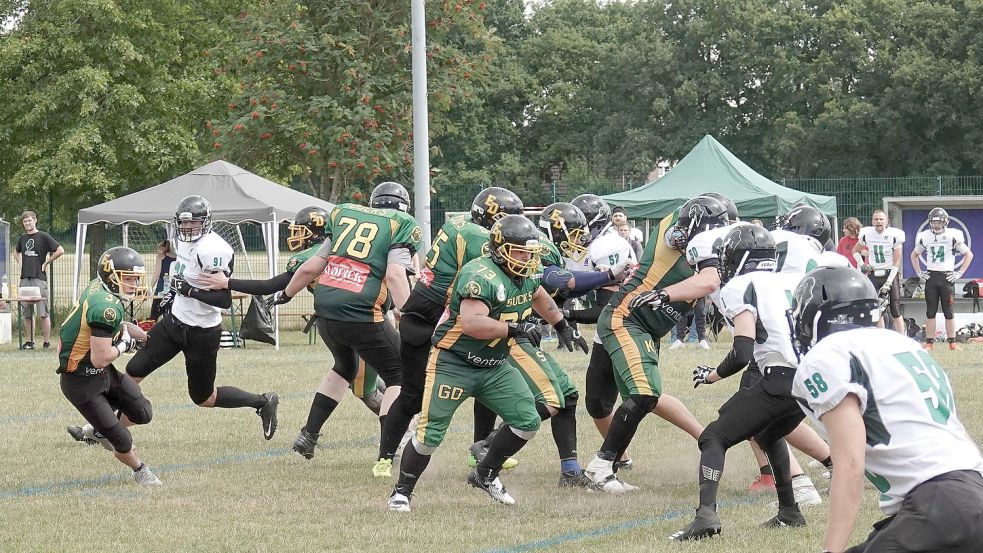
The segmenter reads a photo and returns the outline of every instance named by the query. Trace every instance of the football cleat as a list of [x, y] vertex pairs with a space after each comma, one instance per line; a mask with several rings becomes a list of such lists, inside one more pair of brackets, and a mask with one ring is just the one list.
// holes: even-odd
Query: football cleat
[[668, 349], [673, 350], [675, 350], [684, 347], [684, 343], [681, 340], [677, 339], [672, 343]]
[[615, 473], [616, 473], [622, 470], [633, 470], [633, 461], [630, 457], [626, 459], [620, 460], [613, 462], [613, 469]]
[[578, 473], [566, 472], [561, 472], [559, 479], [559, 487], [576, 488], [582, 488], [593, 489], [593, 483], [582, 471]]
[[694, 520], [685, 528], [676, 532], [668, 538], [672, 541], [679, 541], [698, 540], [711, 537], [720, 534], [722, 529], [719, 518], [713, 507], [702, 505], [697, 508]]
[[761, 527], [766, 528], [802, 527], [807, 524], [798, 506], [787, 508], [779, 508], [777, 515], [762, 524]]
[[71, 425], [67, 427], [67, 431], [72, 437], [75, 441], [82, 442], [88, 445], [93, 445], [98, 442], [95, 439], [87, 438], [83, 431], [83, 428], [78, 426]]
[[411, 512], [410, 503], [410, 498], [406, 495], [400, 493], [394, 489], [388, 500], [388, 509], [393, 512]]
[[491, 498], [500, 503], [507, 505], [515, 505], [515, 500], [506, 490], [498, 477], [493, 478], [483, 478], [478, 475], [477, 470], [472, 470], [468, 477], [468, 483], [472, 486], [486, 492]]
[[150, 469], [145, 463], [139, 470], [133, 471], [133, 475], [134, 479], [138, 484], [146, 486], [158, 486], [163, 485], [161, 481]]
[[[90, 424], [85, 424], [81, 429], [82, 440], [78, 441], [83, 441], [88, 444], [92, 444], [97, 443], [101, 444], [104, 449], [111, 452], [115, 451], [115, 449], [110, 441], [100, 433], [94, 430], [94, 427]], [[69, 433], [75, 438], [75, 434], [69, 429]]]
[[373, 477], [378, 478], [392, 478], [392, 466], [393, 464], [392, 459], [379, 458], [373, 466], [372, 471]]
[[808, 475], [800, 475], [792, 478], [792, 485], [796, 503], [801, 507], [815, 506], [821, 504], [822, 500], [812, 481]]
[[[476, 468], [477, 466], [483, 459], [488, 450], [488, 444], [487, 439], [473, 443], [470, 447], [470, 452], [468, 460], [468, 466], [471, 468]], [[518, 466], [519, 462], [514, 457], [510, 457], [505, 460], [500, 470], [510, 470]]]
[[320, 435], [319, 433], [309, 433], [306, 428], [302, 428], [300, 433], [293, 443], [292, 448], [295, 452], [301, 454], [304, 458], [309, 459], [313, 458], [318, 439], [319, 439]]
[[264, 438], [268, 440], [272, 439], [277, 429], [278, 422], [277, 418], [278, 398], [277, 394], [273, 392], [269, 392], [262, 395], [267, 399], [265, 404], [255, 412], [261, 417], [263, 429]]
[[636, 487], [627, 485], [617, 478], [613, 471], [613, 462], [601, 459], [596, 454], [583, 472], [592, 482], [592, 490], [619, 495], [638, 488]]
[[776, 489], [775, 484], [774, 476], [770, 474], [762, 474], [753, 482], [747, 488], [749, 492], [758, 493], [769, 491], [773, 491]]

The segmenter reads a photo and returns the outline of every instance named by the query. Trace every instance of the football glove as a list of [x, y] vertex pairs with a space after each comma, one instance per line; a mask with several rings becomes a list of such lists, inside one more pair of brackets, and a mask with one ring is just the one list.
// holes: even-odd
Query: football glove
[[558, 342], [568, 351], [573, 352], [576, 348], [582, 350], [585, 354], [589, 352], [589, 347], [586, 341], [575, 327], [569, 324], [565, 319], [561, 319], [559, 322], [553, 325], [557, 332]]
[[889, 295], [891, 291], [892, 287], [893, 281], [888, 281], [883, 284], [880, 288], [878, 292], [880, 296], [884, 296], [885, 297]]
[[532, 345], [538, 348], [542, 340], [542, 335], [538, 325], [530, 322], [508, 323], [508, 336], [512, 338], [524, 338], [529, 340]]
[[947, 272], [946, 276], [946, 280], [951, 283], [954, 283], [963, 276], [961, 271], [955, 271], [953, 272]]
[[626, 259], [621, 261], [620, 261], [608, 269], [609, 277], [612, 282], [622, 282], [628, 273], [628, 270], [631, 264], [630, 260]]
[[641, 293], [629, 302], [629, 309], [636, 309], [644, 305], [645, 305], [653, 309], [657, 309], [662, 306], [669, 303], [670, 299], [668, 294], [663, 290], [650, 290]]
[[176, 293], [188, 297], [194, 289], [194, 286], [189, 283], [182, 275], [175, 275], [171, 278], [170, 287]]
[[267, 297], [266, 301], [266, 305], [267, 309], [271, 309], [278, 305], [284, 304], [289, 302], [293, 297], [286, 295], [285, 291], [278, 291], [273, 294]]
[[709, 380], [709, 376], [715, 369], [715, 368], [703, 365], [698, 365], [693, 371], [693, 376], [694, 388], [698, 387], [701, 384], [706, 384], [708, 385], [713, 383], [713, 381]]
[[119, 352], [119, 356], [128, 353], [134, 352], [137, 348], [137, 340], [131, 337], [126, 327], [124, 325], [118, 339], [113, 343], [113, 347]]
[[919, 280], [923, 283], [927, 282], [929, 280], [930, 276], [929, 272], [926, 270], [922, 270], [918, 275]]
[[162, 314], [170, 312], [174, 301], [175, 293], [173, 290], [168, 290], [163, 296], [160, 301], [159, 307]]
[[869, 274], [873, 272], [873, 267], [869, 264], [862, 264], [860, 267], [861, 272], [865, 274]]

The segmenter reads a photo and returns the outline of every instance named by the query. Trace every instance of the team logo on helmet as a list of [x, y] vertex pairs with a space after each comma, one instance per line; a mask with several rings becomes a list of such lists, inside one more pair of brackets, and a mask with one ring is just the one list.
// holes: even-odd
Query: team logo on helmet
[[494, 218], [499, 212], [499, 206], [494, 195], [489, 194], [485, 200], [484, 204], [486, 209], [485, 208], [485, 213], [486, 213]]

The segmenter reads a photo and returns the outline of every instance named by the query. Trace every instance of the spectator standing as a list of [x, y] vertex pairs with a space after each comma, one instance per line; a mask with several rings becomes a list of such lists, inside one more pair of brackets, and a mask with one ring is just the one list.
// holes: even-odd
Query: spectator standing
[[161, 302], [161, 297], [165, 292], [169, 281], [171, 266], [177, 256], [176, 252], [172, 248], [170, 240], [165, 239], [158, 245], [153, 275], [151, 281], [153, 284], [153, 294], [154, 298], [151, 307], [150, 319], [157, 320], [161, 314], [160, 304]]
[[627, 223], [617, 226], [619, 236], [626, 240], [629, 244], [635, 257], [635, 261], [641, 259], [643, 248], [640, 241], [632, 236], [632, 227]]
[[859, 239], [859, 233], [861, 229], [861, 224], [858, 218], [854, 217], [849, 217], [844, 222], [842, 230], [843, 234], [838, 243], [836, 248], [836, 252], [847, 258], [853, 268], [858, 268], [857, 262], [852, 253], [854, 247]]
[[[644, 237], [642, 231], [632, 225], [628, 220], [625, 208], [619, 206], [613, 208], [612, 211], [611, 218], [612, 226], [616, 229], [622, 225], [625, 224], [629, 225], [630, 231], [630, 238], [626, 238], [630, 241], [635, 240], [639, 245], [644, 245]], [[636, 258], [640, 260], [640, 256]]]
[[[853, 255], [859, 264], [862, 272], [868, 276], [882, 299], [887, 300], [887, 305], [896, 331], [905, 334], [905, 324], [901, 316], [900, 303], [900, 279], [899, 275], [902, 258], [902, 249], [906, 234], [900, 229], [892, 227], [885, 211], [878, 209], [872, 213], [872, 226], [862, 228], [859, 234], [859, 238], [853, 249]], [[867, 260], [862, 259], [862, 251], [867, 248]]]
[[41, 321], [44, 348], [50, 348], [51, 321], [49, 311], [49, 296], [46, 270], [51, 263], [65, 253], [63, 247], [47, 233], [37, 229], [37, 214], [29, 210], [22, 213], [21, 220], [25, 232], [18, 240], [15, 249], [14, 256], [21, 269], [20, 287], [38, 287], [42, 296], [40, 301], [25, 304], [25, 330], [27, 341], [22, 345], [22, 349], [35, 349], [34, 338], [34, 315], [35, 309]]

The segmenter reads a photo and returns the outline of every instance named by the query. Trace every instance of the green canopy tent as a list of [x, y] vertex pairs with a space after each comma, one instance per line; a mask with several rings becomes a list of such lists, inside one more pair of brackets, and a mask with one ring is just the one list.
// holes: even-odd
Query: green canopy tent
[[735, 156], [710, 135], [706, 135], [670, 172], [658, 180], [648, 183], [637, 189], [603, 196], [611, 205], [624, 207], [631, 218], [644, 219], [661, 218], [673, 211], [688, 200], [702, 193], [715, 192], [726, 195], [736, 203], [742, 220], [758, 217], [774, 217], [788, 212], [793, 205], [801, 202], [817, 208], [832, 219], [834, 232], [838, 227], [836, 220], [836, 198], [797, 191], [780, 185], [759, 174]]

